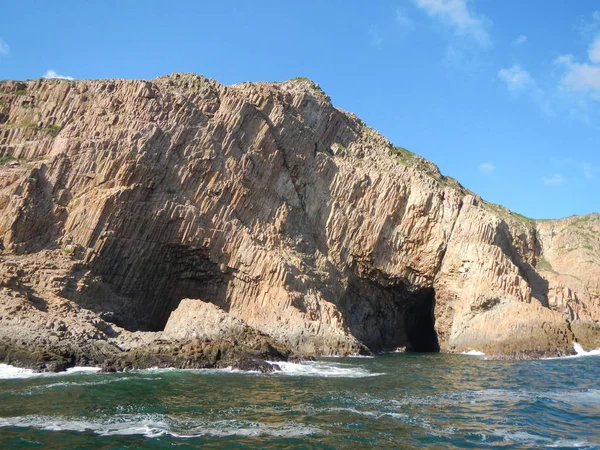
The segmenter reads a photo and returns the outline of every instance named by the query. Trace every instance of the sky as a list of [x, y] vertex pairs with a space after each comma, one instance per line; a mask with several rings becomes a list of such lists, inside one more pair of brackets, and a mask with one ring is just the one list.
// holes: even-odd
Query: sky
[[312, 78], [329, 94], [335, 106], [354, 113], [393, 142], [435, 162], [444, 174], [453, 177], [488, 201], [498, 203], [531, 218], [554, 218], [600, 211], [600, 2], [593, 0], [382, 0], [369, 2], [360, 0], [246, 1], [90, 1], [84, 0], [55, 2], [3, 0], [0, 17], [0, 79], [33, 79], [43, 77], [70, 77], [76, 79], [122, 78], [149, 79], [175, 72], [195, 72], [227, 84], [249, 81], [280, 81], [299, 76]]

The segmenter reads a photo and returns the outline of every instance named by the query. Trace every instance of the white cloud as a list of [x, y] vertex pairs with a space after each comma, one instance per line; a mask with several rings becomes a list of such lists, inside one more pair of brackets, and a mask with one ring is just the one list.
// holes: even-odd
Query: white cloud
[[571, 55], [561, 55], [554, 59], [554, 64], [561, 65], [569, 65], [573, 64], [573, 56]]
[[549, 186], [559, 186], [564, 184], [565, 183], [565, 179], [559, 174], [555, 174], [549, 177], [543, 177], [543, 181], [544, 185]]
[[537, 96], [541, 95], [541, 91], [533, 77], [525, 70], [518, 65], [513, 65], [512, 67], [499, 70], [498, 75], [506, 84], [510, 93], [516, 95], [525, 92], [529, 92]]
[[405, 10], [398, 8], [395, 12], [395, 21], [401, 28], [401, 29], [406, 31], [410, 30], [413, 26], [413, 22], [407, 14]]
[[382, 37], [380, 28], [376, 25], [371, 25], [371, 26], [369, 30], [369, 35], [371, 40], [371, 44], [375, 47], [380, 48], [383, 42], [383, 37]]
[[565, 89], [586, 94], [590, 94], [595, 100], [600, 100], [600, 65], [596, 65], [587, 63], [576, 63], [571, 55], [562, 55], [555, 59], [555, 64], [563, 67], [565, 71], [561, 84]]
[[523, 35], [520, 35], [512, 41], [512, 46], [515, 47], [519, 47], [525, 44], [528, 40], [527, 36]]
[[600, 12], [597, 11], [592, 14], [592, 22], [585, 25], [582, 31], [583, 35], [592, 40], [588, 48], [588, 61], [579, 62], [570, 54], [561, 55], [554, 60], [555, 65], [562, 67], [564, 71], [560, 84], [563, 89], [581, 94], [593, 100], [600, 100]]
[[524, 96], [528, 98], [541, 109], [544, 114], [548, 116], [554, 116], [555, 114], [550, 102], [551, 98], [539, 86], [536, 80], [530, 74], [530, 73], [515, 63], [512, 67], [499, 70], [498, 73], [499, 78], [504, 81], [510, 94], [514, 96]]
[[485, 174], [489, 174], [495, 170], [495, 166], [491, 163], [487, 162], [485, 162], [479, 165], [479, 171]]
[[10, 49], [7, 43], [0, 38], [0, 55], [7, 55], [10, 53]]
[[598, 35], [594, 40], [588, 51], [589, 58], [591, 62], [596, 64], [600, 63], [600, 35]]
[[65, 76], [57, 73], [57, 72], [53, 70], [49, 70], [44, 74], [43, 78], [48, 79], [55, 79], [74, 80], [74, 78], [69, 76]]
[[455, 34], [462, 37], [470, 37], [482, 47], [488, 47], [491, 43], [491, 38], [486, 28], [487, 19], [483, 17], [478, 16], [468, 8], [467, 0], [413, 0], [417, 6], [426, 12], [429, 16], [437, 19], [443, 23], [451, 27]]

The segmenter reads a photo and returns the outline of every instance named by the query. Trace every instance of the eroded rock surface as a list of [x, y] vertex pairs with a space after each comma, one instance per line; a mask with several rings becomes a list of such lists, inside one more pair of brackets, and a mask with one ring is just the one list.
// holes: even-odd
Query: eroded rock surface
[[[439, 172], [435, 165], [389, 142], [350, 113], [336, 109], [318, 86], [307, 80], [226, 86], [197, 75], [176, 74], [151, 81], [119, 80], [78, 81], [48, 80], [0, 83], [0, 177], [1, 306], [11, 313], [0, 318], [1, 342], [11, 342], [13, 332], [47, 339], [54, 332], [61, 343], [100, 345], [91, 352], [106, 360], [104, 343], [117, 346], [122, 353], [172, 346], [173, 339], [184, 339], [194, 350], [213, 335], [198, 325], [187, 323], [183, 312], [194, 298], [221, 308], [224, 329], [248, 328], [299, 354], [351, 354], [405, 347], [408, 351], [462, 351], [475, 349], [503, 357], [569, 353], [575, 340], [588, 347], [599, 347], [600, 291], [600, 218], [596, 215], [552, 221], [533, 221], [488, 203]], [[62, 304], [74, 312], [61, 312], [66, 331], [44, 326]], [[168, 341], [156, 341], [170, 318], [180, 325], [165, 330]]]

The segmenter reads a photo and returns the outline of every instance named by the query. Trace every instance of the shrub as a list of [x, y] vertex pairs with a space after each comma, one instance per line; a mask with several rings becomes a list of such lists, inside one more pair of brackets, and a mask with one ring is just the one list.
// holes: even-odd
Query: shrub
[[401, 162], [405, 165], [407, 165], [416, 155], [408, 150], [402, 147], [398, 146], [393, 146], [390, 150], [390, 154], [397, 156], [400, 161]]
[[5, 165], [11, 162], [16, 160], [16, 158], [14, 156], [10, 155], [5, 155], [1, 157], [0, 158], [0, 166]]
[[47, 127], [42, 130], [44, 131], [55, 137], [60, 133], [61, 129], [61, 127], [56, 125], [51, 125]]

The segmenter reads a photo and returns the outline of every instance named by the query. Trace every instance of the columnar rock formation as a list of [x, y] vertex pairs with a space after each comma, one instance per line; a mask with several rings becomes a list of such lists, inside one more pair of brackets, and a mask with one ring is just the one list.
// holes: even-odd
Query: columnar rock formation
[[[161, 331], [183, 298], [212, 303], [243, 324], [282, 343], [300, 354], [344, 354], [393, 349], [461, 351], [476, 349], [500, 356], [563, 354], [578, 340], [585, 346], [600, 347], [600, 220], [599, 215], [535, 222], [488, 203], [438, 171], [435, 165], [388, 141], [351, 114], [334, 107], [317, 85], [303, 78], [280, 83], [245, 83], [229, 87], [197, 75], [176, 74], [151, 81], [113, 80], [83, 81], [49, 80], [0, 83], [0, 237], [2, 248], [0, 301], [7, 312], [0, 319], [0, 332], [24, 328], [38, 340], [55, 329], [45, 327], [43, 314], [68, 318], [64, 332], [81, 337], [77, 330], [99, 320], [118, 336], [147, 336], [142, 331]], [[201, 331], [206, 306], [195, 308], [188, 299], [173, 317], [182, 337]], [[88, 337], [128, 350], [104, 332]], [[37, 310], [35, 323], [24, 317], [31, 308]], [[67, 305], [73, 313], [56, 311], [56, 304]]]

